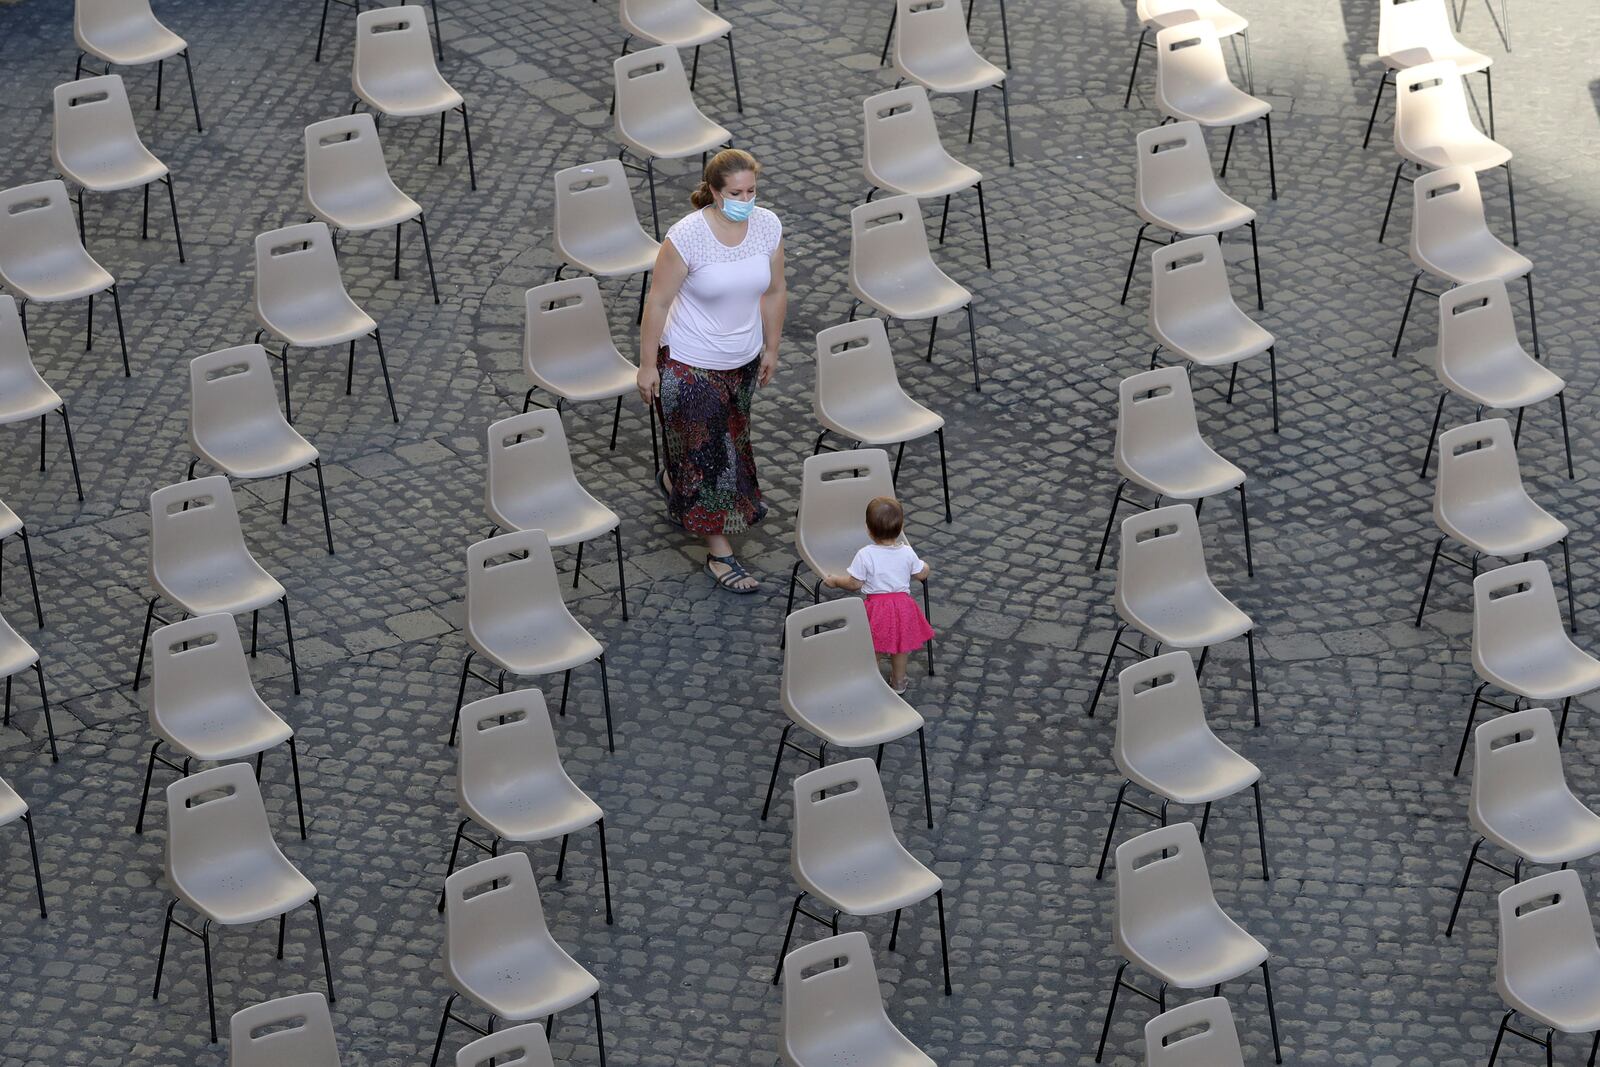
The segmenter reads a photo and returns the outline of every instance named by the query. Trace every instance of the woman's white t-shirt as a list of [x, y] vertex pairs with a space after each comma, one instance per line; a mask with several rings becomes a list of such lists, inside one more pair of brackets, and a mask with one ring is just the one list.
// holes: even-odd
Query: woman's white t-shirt
[[856, 554], [846, 573], [863, 583], [861, 594], [868, 595], [909, 591], [912, 576], [922, 571], [924, 564], [908, 544], [884, 545], [874, 543], [861, 548]]
[[669, 347], [672, 359], [700, 368], [723, 370], [742, 368], [760, 353], [764, 341], [759, 302], [771, 284], [771, 259], [782, 237], [782, 225], [774, 213], [758, 205], [750, 215], [744, 240], [735, 246], [726, 245], [714, 234], [702, 211], [696, 211], [671, 226], [667, 236], [689, 270], [670, 311], [661, 342]]

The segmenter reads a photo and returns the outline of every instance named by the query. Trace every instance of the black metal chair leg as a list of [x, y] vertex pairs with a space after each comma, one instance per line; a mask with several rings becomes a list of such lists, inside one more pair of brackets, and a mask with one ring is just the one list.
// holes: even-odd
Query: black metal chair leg
[[623, 622], [630, 621], [627, 596], [623, 549], [620, 522], [613, 532], [615, 541], [617, 566], [619, 581], [619, 598], [621, 602]]
[[[933, 818], [931, 808], [931, 790], [925, 739], [925, 726], [917, 731], [924, 790], [926, 825], [931, 830], [933, 826]], [[881, 745], [879, 760], [881, 766]]]
[[1145, 230], [1149, 227], [1149, 223], [1142, 223], [1136, 236], [1135, 244], [1131, 254], [1124, 287], [1119, 303], [1125, 304], [1138, 258], [1139, 251], [1143, 242]]
[[[119, 337], [119, 343], [126, 377], [131, 377], [131, 366], [129, 360], [125, 333], [120, 308], [120, 299], [117, 284], [112, 284], [109, 289], [113, 302]], [[92, 296], [90, 305], [92, 310]]]
[[295, 794], [300, 836], [304, 841], [307, 837], [303, 800], [298, 763], [297, 748], [294, 737], [290, 737], [288, 741]]
[[609, 691], [608, 675], [604, 652], [598, 658], [602, 678], [603, 698], [609, 751], [615, 753], [615, 747]]
[[1269, 962], [1264, 960], [1261, 965], [1267, 1005], [1275, 1053], [1275, 1062], [1279, 1064], [1283, 1063], [1276, 1018], [1275, 1005], [1270, 981]]
[[203, 128], [197, 96], [189, 50], [185, 49], [181, 54], [185, 63], [192, 105], [194, 109], [197, 132], [203, 132]]
[[939, 451], [943, 492], [947, 525], [953, 521], [945, 447], [944, 432], [942, 426], [936, 433]]
[[1485, 838], [1479, 837], [1473, 845], [1460, 882], [1446, 930], [1446, 938], [1452, 937], [1453, 927], [1457, 918], [1479, 849], [1485, 842]]
[[469, 649], [463, 664], [458, 691], [458, 696], [452, 719], [452, 725], [448, 743], [452, 748], [455, 744], [459, 725], [460, 711], [464, 703], [464, 696], [471, 663], [475, 653]]
[[1415, 627], [1420, 628], [1429, 596], [1432, 581], [1445, 538], [1441, 535], [1436, 541], [1432, 554], [1414, 625]]
[[181, 264], [186, 262], [185, 253], [181, 235], [181, 227], [176, 203], [172, 177], [170, 173], [163, 179], [167, 189], [170, 209], [174, 226], [175, 238]]
[[466, 105], [463, 103], [459, 109], [463, 116], [463, 129], [465, 146], [469, 165], [469, 176], [470, 190], [477, 191], [475, 168], [475, 161], [470, 133], [470, 122]]
[[950, 996], [952, 992], [949, 963], [948, 944], [942, 888], [935, 893], [938, 914], [940, 938], [941, 956], [944, 979], [944, 992], [946, 996]]
[[1373, 105], [1371, 111], [1362, 144], [1363, 150], [1367, 149], [1380, 105], [1384, 89], [1389, 79], [1389, 72], [1386, 68], [1380, 75], [1379, 85], [1374, 97]]
[[789, 734], [793, 727], [792, 721], [784, 726], [777, 749], [768, 788], [761, 815], [762, 822], [767, 819], [773, 795], [781, 766], [783, 756]]
[[1480, 684], [1475, 691], [1469, 710], [1469, 715], [1464, 728], [1453, 772], [1453, 776], [1459, 776], [1460, 770], [1475, 721], [1476, 709], [1481, 699], [1483, 691], [1488, 682]]
[[1568, 544], [1570, 536], [1561, 540], [1561, 545], [1563, 557], [1563, 574], [1569, 618], [1569, 633], [1578, 634], [1577, 609], [1577, 603], [1573, 590], [1572, 574]]
[[1396, 166], [1394, 177], [1391, 184], [1391, 189], [1380, 229], [1379, 239], [1380, 243], [1384, 241], [1394, 202], [1405, 164], [1403, 158]]
[[1088, 717], [1093, 718], [1096, 707], [1110, 670], [1121, 636], [1126, 628], [1126, 624], [1118, 626], [1108, 650], [1105, 662], [1088, 709]]
[[1112, 811], [1111, 816], [1096, 875], [1097, 880], [1101, 880], [1105, 868], [1123, 800], [1127, 790], [1132, 783], [1125, 779], [1119, 789]]
[[1410, 287], [1401, 322], [1397, 331], [1390, 358], [1397, 358], [1409, 317], [1409, 312], [1412, 306], [1422, 272], [1417, 270], [1414, 274]]
[[792, 936], [796, 920], [798, 916], [800, 904], [806, 896], [805, 892], [801, 892], [796, 898], [792, 907], [786, 931], [771, 984], [775, 986], [779, 984], [782, 973], [782, 967]]
[[25, 559], [35, 610], [38, 627], [43, 630], [44, 624], [41, 601], [36, 578], [36, 571], [31, 552], [31, 543], [25, 527], [19, 530], [20, 538], [24, 547]]
[[331, 960], [326, 939], [324, 919], [319, 897], [314, 895], [311, 900], [316, 918], [319, 938], [323, 959], [328, 992], [328, 999], [331, 1004], [336, 1001], [336, 997], [331, 969]]
[[1102, 565], [1104, 556], [1114, 524], [1120, 502], [1122, 490], [1127, 486], [1127, 479], [1120, 480], [1109, 511], [1106, 525], [1098, 553], [1094, 570], [1098, 571]]
[[1247, 576], [1253, 577], [1253, 557], [1245, 486], [1241, 483], [1238, 489], [1241, 511], [1241, 521], [1243, 532], [1247, 564]]
[[450, 1009], [455, 999], [457, 999], [457, 994], [451, 993], [445, 1003], [434, 1050], [430, 1063], [430, 1067], [437, 1067], [438, 1060], [449, 1021], [451, 1017]]
[[39, 857], [31, 812], [25, 813], [20, 817], [27, 832], [35, 877], [41, 919], [48, 918]]
[[1113, 986], [1106, 1011], [1104, 1021], [1095, 1059], [1096, 1064], [1101, 1062], [1112, 1022], [1114, 1010], [1122, 983], [1122, 977], [1129, 963], [1124, 961], [1119, 967], [1114, 978]]
[[142, 675], [142, 669], [148, 642], [151, 625], [158, 597], [152, 597], [148, 605], [138, 657], [135, 676], [131, 687], [134, 691], [138, 690]]
[[376, 329], [372, 333], [377, 349], [388, 401], [391, 411], [392, 419], [397, 425], [399, 421], [397, 408], [384, 349], [381, 339], [381, 331]]
[[1254, 726], [1259, 727], [1261, 722], [1256, 663], [1253, 636], [1253, 631], [1247, 631], [1245, 635], [1247, 647], [1249, 666], [1252, 703], [1254, 718]]
[[969, 335], [969, 343], [975, 392], [981, 392], [981, 386], [975, 328], [975, 317], [972, 303], [969, 301], [965, 308]]
[[597, 822], [598, 827], [604, 896], [606, 909], [606, 925], [613, 925], [613, 916], [609, 875], [609, 864], [604, 822], [603, 818]]
[[1007, 83], [1003, 80], [1000, 84], [1008, 155], [1008, 166], [1015, 166], [1011, 121], [1009, 111], [1009, 99]]
[[1257, 236], [1256, 220], [1252, 219], [1248, 224], [1252, 247], [1252, 255], [1258, 303], [1258, 310], [1264, 310], [1264, 299], [1261, 275], [1261, 267]]
[[1132, 92], [1134, 88], [1143, 50], [1147, 40], [1149, 31], [1147, 27], [1141, 29], [1141, 33], [1135, 48], [1135, 52], [1129, 75], [1123, 108], [1127, 109], [1130, 105]]
[[300, 695], [301, 691], [289, 605], [286, 593], [280, 600], [283, 611], [290, 663], [292, 672], [293, 688], [295, 695]]
[[1433, 422], [1426, 444], [1424, 457], [1418, 473], [1419, 478], [1426, 478], [1438, 431], [1439, 424], [1445, 402], [1449, 395], [1447, 391], [1441, 393], [1436, 409], [1436, 413]]
[[69, 416], [64, 402], [59, 412], [60, 413], [67, 442], [77, 496], [80, 502], [84, 499], [78, 462], [75, 449], [75, 444], [71, 429]]

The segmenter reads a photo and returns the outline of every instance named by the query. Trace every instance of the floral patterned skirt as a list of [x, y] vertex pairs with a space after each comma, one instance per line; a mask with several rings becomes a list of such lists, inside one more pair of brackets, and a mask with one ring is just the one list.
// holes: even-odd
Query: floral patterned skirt
[[749, 434], [750, 408], [759, 369], [759, 356], [736, 370], [713, 370], [691, 366], [672, 359], [668, 347], [661, 347], [658, 358], [661, 386], [658, 402], [665, 440], [665, 460], [671, 484], [667, 513], [689, 532], [702, 535], [739, 533], [760, 522], [767, 512], [758, 483]]

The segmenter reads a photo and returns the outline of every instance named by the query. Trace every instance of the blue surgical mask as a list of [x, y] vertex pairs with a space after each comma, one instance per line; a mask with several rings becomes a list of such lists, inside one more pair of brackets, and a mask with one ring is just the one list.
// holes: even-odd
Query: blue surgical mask
[[755, 199], [745, 200], [736, 200], [725, 197], [720, 201], [720, 209], [725, 218], [735, 223], [744, 222], [751, 216], [755, 207]]

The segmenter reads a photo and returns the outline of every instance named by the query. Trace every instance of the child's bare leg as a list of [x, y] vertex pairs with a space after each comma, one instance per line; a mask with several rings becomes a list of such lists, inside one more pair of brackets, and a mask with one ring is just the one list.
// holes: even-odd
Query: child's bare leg
[[891, 670], [891, 685], [897, 688], [903, 686], [907, 678], [909, 653], [890, 654]]

